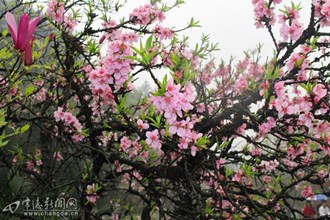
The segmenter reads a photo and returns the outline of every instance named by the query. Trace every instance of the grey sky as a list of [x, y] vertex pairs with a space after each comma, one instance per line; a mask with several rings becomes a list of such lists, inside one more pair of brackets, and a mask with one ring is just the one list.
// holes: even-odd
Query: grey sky
[[[164, 25], [171, 27], [175, 27], [180, 28], [187, 24], [192, 16], [197, 20], [199, 20], [202, 27], [183, 32], [184, 35], [189, 36], [193, 45], [201, 39], [201, 33], [209, 34], [212, 42], [218, 42], [221, 50], [215, 54], [216, 60], [220, 61], [220, 59], [228, 60], [231, 55], [242, 59], [244, 50], [254, 49], [259, 42], [263, 45], [263, 57], [272, 55], [273, 44], [267, 30], [263, 29], [256, 29], [254, 25], [254, 19], [252, 1], [250, 0], [242, 0], [238, 1], [234, 0], [186, 0], [186, 3], [168, 13]], [[148, 3], [148, 0], [129, 0], [123, 11], [123, 15], [127, 15], [131, 10], [140, 5]], [[304, 9], [301, 12], [304, 21], [308, 21], [310, 0], [301, 1], [293, 0], [297, 5], [300, 1]], [[282, 0], [286, 3], [290, 4], [291, 0]], [[173, 2], [173, 0], [167, 0], [166, 2]], [[274, 32], [278, 35], [278, 30]]]
[[[214, 54], [215, 59], [218, 64], [223, 58], [227, 62], [231, 56], [235, 56], [236, 60], [244, 57], [243, 51], [256, 48], [259, 42], [263, 45], [262, 52], [262, 60], [266, 60], [266, 57], [271, 57], [273, 52], [273, 43], [266, 29], [257, 29], [254, 25], [254, 16], [252, 0], [186, 0], [185, 4], [167, 13], [163, 26], [181, 28], [185, 26], [193, 16], [195, 20], [199, 20], [202, 27], [184, 31], [181, 35], [189, 36], [192, 49], [198, 41], [199, 43], [202, 33], [210, 35], [211, 42], [219, 43], [220, 50]], [[283, 0], [283, 2], [290, 5], [292, 1], [297, 4], [300, 2], [303, 9], [300, 13], [306, 28], [309, 18], [310, 4], [311, 0]], [[147, 4], [149, 0], [128, 0], [127, 4], [116, 16], [121, 17], [126, 16], [135, 8], [141, 5]], [[137, 83], [141, 85], [145, 80], [150, 80], [147, 75], [139, 76]], [[274, 28], [275, 35], [280, 39], [278, 29]], [[162, 73], [156, 76], [160, 78], [166, 73]], [[175, 0], [165, 0], [163, 2], [172, 2]], [[283, 9], [283, 5], [279, 7]]]
[[253, 12], [252, 3], [248, 0], [243, 0], [238, 2], [231, 0], [203, 0], [202, 2], [197, 0], [188, 0], [186, 4], [172, 12], [177, 16], [168, 15], [169, 22], [176, 23], [175, 17], [180, 16], [180, 21], [187, 20], [192, 16], [197, 20], [199, 20], [202, 27], [191, 30], [189, 35], [193, 42], [198, 42], [201, 36], [201, 32], [209, 34], [212, 42], [218, 42], [221, 50], [217, 54], [216, 60], [222, 58], [226, 60], [232, 55], [239, 57], [243, 56], [241, 51], [254, 48], [259, 42], [264, 44], [266, 50], [271, 51], [271, 42], [266, 31], [260, 30], [256, 30], [254, 26]]

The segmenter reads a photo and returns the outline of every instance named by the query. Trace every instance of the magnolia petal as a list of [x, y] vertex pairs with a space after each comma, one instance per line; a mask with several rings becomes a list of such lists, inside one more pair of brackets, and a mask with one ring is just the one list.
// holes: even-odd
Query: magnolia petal
[[34, 31], [40, 19], [39, 15], [38, 17], [36, 17], [29, 21], [29, 24], [27, 36], [28, 39], [31, 39]]
[[10, 32], [11, 36], [13, 40], [14, 45], [16, 46], [17, 40], [17, 27], [16, 20], [13, 14], [9, 12], [7, 12], [5, 16], [5, 19]]
[[24, 63], [27, 67], [28, 66], [32, 64], [32, 49], [30, 43], [31, 42], [28, 42], [25, 47], [24, 50]]
[[30, 39], [28, 38], [27, 37], [29, 26], [29, 17], [27, 14], [23, 14], [20, 19], [18, 27], [17, 36], [17, 40], [16, 49], [21, 50], [19, 51], [24, 51], [25, 48], [27, 43], [29, 43]]

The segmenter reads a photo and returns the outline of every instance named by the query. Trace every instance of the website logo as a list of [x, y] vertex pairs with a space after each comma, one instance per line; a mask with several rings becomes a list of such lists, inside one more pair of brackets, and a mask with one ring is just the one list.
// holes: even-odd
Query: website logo
[[44, 200], [40, 200], [39, 197], [33, 199], [27, 198], [22, 201], [18, 200], [8, 205], [2, 209], [3, 214], [8, 212], [14, 214], [21, 207], [23, 208], [22, 212], [24, 216], [54, 216], [58, 217], [62, 216], [65, 217], [74, 216], [78, 216], [79, 212], [78, 202], [77, 199], [71, 197], [69, 198], [60, 197], [53, 200], [48, 197]]

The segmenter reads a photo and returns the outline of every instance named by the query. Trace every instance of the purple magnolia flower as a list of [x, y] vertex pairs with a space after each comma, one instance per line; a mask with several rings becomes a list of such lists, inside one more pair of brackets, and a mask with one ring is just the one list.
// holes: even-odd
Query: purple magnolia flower
[[13, 14], [9, 12], [7, 12], [5, 16], [5, 19], [12, 37], [12, 38], [15, 48], [21, 52], [24, 52], [24, 64], [27, 65], [31, 65], [32, 63], [32, 54], [31, 41], [33, 33], [40, 19], [40, 17], [36, 17], [30, 20], [29, 15], [27, 14], [23, 14], [20, 18], [18, 26], [17, 25], [16, 20]]

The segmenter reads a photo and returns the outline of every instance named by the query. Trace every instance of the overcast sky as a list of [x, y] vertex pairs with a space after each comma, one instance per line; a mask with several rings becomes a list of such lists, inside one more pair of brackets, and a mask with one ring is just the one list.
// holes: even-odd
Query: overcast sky
[[[252, 2], [251, 0], [186, 0], [186, 3], [166, 14], [167, 16], [165, 23], [166, 26], [181, 28], [189, 22], [191, 17], [195, 17], [195, 20], [199, 20], [202, 27], [183, 32], [183, 34], [189, 36], [193, 45], [201, 39], [201, 33], [209, 34], [212, 42], [218, 42], [221, 50], [215, 54], [217, 60], [223, 59], [228, 60], [231, 55], [241, 59], [244, 56], [242, 51], [255, 48], [258, 43], [263, 44], [263, 56], [271, 56], [273, 48], [272, 41], [266, 29], [256, 29], [254, 25], [254, 20]], [[148, 0], [129, 0], [122, 13], [127, 16], [135, 7], [148, 3]], [[301, 17], [303, 17], [305, 21], [308, 21], [310, 0], [300, 0], [302, 1], [293, 0], [297, 5], [300, 1], [304, 9], [301, 12]], [[165, 0], [162, 2], [173, 2], [173, 0]], [[291, 1], [287, 0], [282, 1], [290, 4]]]
[[[235, 56], [236, 60], [244, 58], [243, 51], [256, 48], [259, 42], [263, 45], [262, 52], [262, 60], [266, 60], [267, 57], [272, 57], [273, 51], [273, 44], [269, 35], [266, 29], [257, 29], [254, 25], [254, 16], [252, 0], [186, 0], [186, 3], [174, 9], [166, 14], [166, 19], [162, 26], [181, 28], [185, 26], [193, 16], [195, 20], [199, 20], [202, 27], [189, 30], [182, 32], [182, 35], [189, 36], [191, 44], [191, 48], [194, 48], [196, 42], [200, 42], [202, 33], [210, 35], [211, 42], [219, 43], [220, 50], [214, 54], [214, 56], [217, 64], [223, 59], [227, 62], [231, 56]], [[147, 4], [149, 0], [129, 0], [123, 9], [117, 14], [118, 18], [126, 17], [135, 8], [141, 5]], [[311, 0], [283, 0], [283, 2], [288, 4], [292, 1], [298, 5], [300, 1], [303, 9], [300, 13], [306, 27], [309, 18], [310, 4]], [[144, 75], [136, 82], [140, 85], [149, 78]], [[162, 0], [165, 2], [172, 2], [175, 0]], [[279, 36], [278, 30], [275, 30], [275, 35]], [[280, 6], [281, 10], [284, 6]], [[161, 73], [158, 77], [162, 77]]]
[[[242, 0], [238, 1], [232, 0], [205, 0], [201, 1], [197, 0], [188, 0], [186, 4], [177, 9], [173, 10], [171, 14], [168, 15], [169, 22], [173, 24], [179, 23], [177, 20], [184, 24], [184, 20], [188, 20], [192, 16], [197, 20], [199, 20], [202, 27], [191, 30], [188, 35], [192, 38], [193, 42], [199, 42], [202, 33], [209, 34], [212, 42], [218, 42], [221, 50], [220, 52], [216, 53], [218, 59], [222, 58], [227, 59], [232, 55], [240, 57], [243, 55], [242, 51], [245, 50], [254, 48], [259, 42], [268, 45], [267, 50], [272, 51], [270, 46], [271, 42], [270, 39], [265, 31], [255, 29], [254, 27], [253, 10], [251, 0]], [[179, 17], [181, 19], [175, 19]]]

